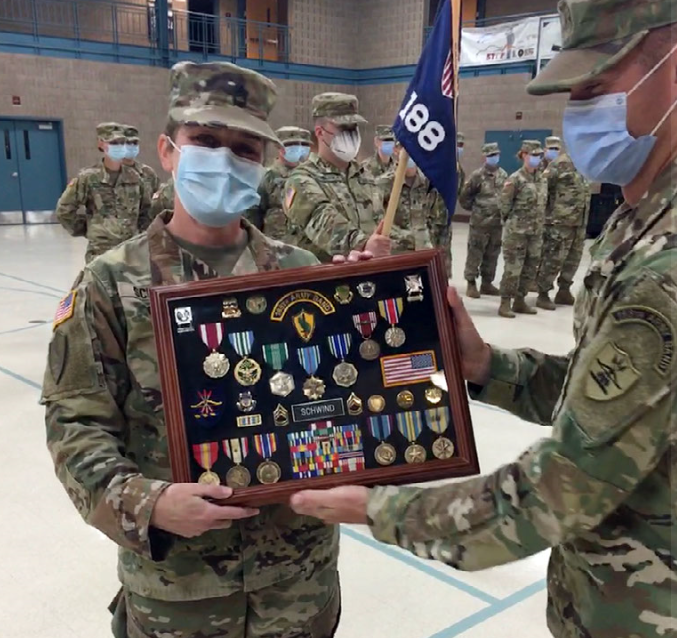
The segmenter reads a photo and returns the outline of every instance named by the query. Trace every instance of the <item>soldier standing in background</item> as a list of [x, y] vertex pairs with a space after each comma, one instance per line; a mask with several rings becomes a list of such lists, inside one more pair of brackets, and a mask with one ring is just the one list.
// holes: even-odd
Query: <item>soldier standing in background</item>
[[126, 154], [126, 139], [122, 125], [108, 122], [97, 125], [98, 148], [104, 155], [99, 166], [84, 169], [69, 183], [56, 205], [56, 216], [63, 227], [74, 237], [83, 236], [87, 238], [88, 244], [85, 259], [87, 264], [94, 258], [146, 229], [150, 222], [150, 209], [151, 195], [139, 173], [134, 169], [123, 164]]
[[261, 74], [227, 63], [196, 64], [183, 61], [172, 68], [169, 119], [158, 146], [163, 169], [176, 175], [175, 213], [157, 216], [147, 231], [86, 266], [74, 289], [63, 301], [55, 326], [43, 388], [48, 444], [58, 477], [83, 518], [119, 545], [119, 574], [123, 587], [112, 605], [114, 638], [146, 638], [161, 636], [251, 638], [332, 638], [339, 621], [338, 528], [295, 514], [285, 504], [254, 509], [227, 505], [233, 490], [222, 485], [172, 482], [158, 362], [150, 316], [148, 287], [315, 265], [319, 262], [306, 251], [267, 238], [241, 216], [257, 197], [266, 143], [280, 144], [267, 122], [276, 94], [275, 85]]
[[348, 256], [352, 250], [367, 250], [377, 257], [390, 255], [390, 239], [375, 232], [383, 216], [383, 199], [371, 173], [355, 161], [360, 148], [361, 138], [358, 126], [367, 122], [358, 112], [358, 100], [355, 96], [341, 93], [324, 93], [313, 97], [312, 110], [315, 127], [314, 132], [318, 142], [318, 152], [311, 155], [307, 162], [293, 170], [286, 184], [284, 210], [291, 223], [289, 242], [313, 252], [322, 262], [330, 262], [335, 255]]
[[[433, 247], [428, 224], [431, 211], [441, 197], [416, 165], [411, 157], [409, 158], [401, 193], [396, 212], [391, 233], [392, 245], [392, 254], [399, 254], [419, 250], [429, 249]], [[385, 201], [385, 207], [387, 207], [395, 176], [397, 162], [393, 162], [393, 168], [378, 179], [377, 183], [386, 194]], [[398, 159], [401, 149], [401, 145], [397, 144], [395, 154]]]
[[448, 293], [462, 354], [462, 367], [472, 398], [505, 409], [525, 421], [554, 427], [551, 434], [488, 475], [434, 487], [348, 487], [296, 494], [291, 500], [295, 510], [334, 523], [368, 524], [375, 538], [461, 570], [476, 571], [521, 560], [552, 547], [548, 570], [547, 623], [554, 638], [673, 638], [677, 635], [675, 535], [676, 422], [677, 252], [677, 29], [674, 0], [561, 0], [562, 49], [527, 88], [536, 95], [570, 91], [564, 117], [564, 137], [575, 166], [591, 181], [621, 184], [626, 202], [612, 216], [591, 251], [592, 262], [575, 306], [575, 348], [569, 355], [493, 347], [483, 341], [455, 290]]
[[[486, 161], [482, 167], [473, 172], [460, 193], [459, 202], [462, 207], [471, 212], [466, 263], [464, 276], [467, 282], [467, 297], [478, 298], [483, 294], [495, 296], [500, 294], [499, 289], [493, 285], [502, 242], [501, 203], [501, 196], [504, 184], [507, 179], [507, 172], [499, 167], [500, 151], [498, 143], [488, 143], [481, 148]], [[476, 280], [480, 273], [482, 278], [481, 288], [477, 289]]]
[[590, 192], [587, 180], [576, 170], [570, 157], [563, 151], [560, 138], [554, 136], [546, 138], [546, 157], [548, 165], [542, 176], [547, 180], [548, 198], [545, 213], [545, 223], [542, 255], [537, 280], [538, 297], [537, 307], [547, 310], [556, 310], [556, 303], [548, 297], [558, 274], [562, 273], [559, 280], [559, 291], [556, 297], [562, 302], [573, 302], [573, 296], [570, 291], [574, 276], [582, 257], [585, 232], [590, 204]]
[[146, 185], [149, 192], [153, 195], [160, 188], [160, 181], [155, 171], [149, 166], [140, 162], [137, 160], [140, 150], [139, 141], [140, 143], [139, 132], [135, 126], [124, 125], [124, 132], [126, 140], [126, 157], [123, 161], [123, 164], [133, 167], [142, 177]]
[[173, 210], [174, 202], [174, 182], [173, 177], [170, 177], [167, 182], [160, 185], [160, 186], [153, 196], [150, 209], [150, 217], [152, 221], [157, 215], [165, 210]]
[[[543, 160], [543, 150], [540, 142], [536, 140], [525, 140], [518, 154], [524, 165], [509, 177], [504, 185], [501, 197], [501, 206], [504, 229], [503, 240], [504, 272], [500, 287], [501, 302], [498, 315], [508, 318], [515, 318], [515, 313], [536, 314], [536, 310], [527, 304], [525, 298], [536, 275], [540, 263], [543, 240], [543, 230], [547, 190], [547, 183], [538, 169]], [[514, 302], [511, 310], [511, 302], [514, 298]]]
[[[394, 157], [393, 159], [396, 144], [395, 137], [391, 126], [387, 125], [377, 125], [374, 141], [375, 152], [373, 156], [362, 163], [362, 166], [371, 173], [377, 184], [385, 187], [388, 181], [379, 180], [383, 175], [392, 171], [395, 167]], [[384, 202], [390, 191], [383, 190], [383, 196]]]
[[246, 214], [246, 218], [269, 237], [280, 240], [285, 240], [289, 237], [288, 221], [283, 209], [283, 202], [285, 182], [293, 170], [308, 158], [310, 151], [310, 132], [306, 129], [290, 126], [279, 128], [276, 133], [283, 145], [275, 162], [268, 169], [259, 188], [260, 203]]

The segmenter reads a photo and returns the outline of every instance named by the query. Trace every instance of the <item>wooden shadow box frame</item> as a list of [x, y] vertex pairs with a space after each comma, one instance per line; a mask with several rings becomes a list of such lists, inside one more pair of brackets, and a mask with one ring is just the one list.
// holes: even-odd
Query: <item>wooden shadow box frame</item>
[[[359, 297], [355, 288], [358, 282], [374, 279], [383, 282], [382, 287], [394, 286], [406, 300], [404, 276], [417, 273], [426, 285], [423, 294], [428, 297], [428, 305], [407, 303], [400, 319], [408, 337], [426, 344], [437, 352], [437, 369], [443, 371], [448, 391], [444, 396], [451, 415], [449, 430], [453, 435], [455, 455], [447, 460], [438, 460], [429, 450], [426, 462], [418, 464], [401, 464], [308, 478], [294, 478], [271, 485], [252, 485], [235, 491], [228, 503], [256, 506], [287, 501], [291, 494], [304, 489], [324, 489], [353, 484], [366, 486], [416, 483], [477, 474], [479, 468], [466, 391], [461, 372], [460, 352], [455, 333], [453, 316], [446, 300], [447, 281], [442, 256], [439, 251], [430, 250], [351, 264], [317, 266], [236, 277], [213, 279], [150, 289], [151, 310], [157, 346], [172, 475], [175, 482], [195, 482], [196, 474], [189, 438], [185, 415], [186, 398], [182, 397], [172, 308], [179, 302], [184, 305], [216, 296], [219, 306], [224, 298], [266, 295], [273, 301], [292, 289], [324, 290], [327, 297], [340, 284], [350, 284], [357, 301], [363, 304], [368, 301]], [[197, 333], [193, 335], [196, 350], [207, 353]], [[369, 413], [364, 395], [364, 413], [359, 419], [366, 424]], [[359, 368], [366, 363], [355, 354], [350, 359]], [[250, 326], [245, 308], [241, 305], [245, 328]], [[251, 435], [256, 431], [244, 433], [233, 428], [232, 436]], [[378, 314], [377, 302], [381, 295], [369, 300]], [[383, 387], [373, 387], [373, 394], [383, 394]], [[233, 405], [230, 417], [234, 423], [236, 410]], [[434, 316], [430, 316], [430, 300], [432, 304]], [[416, 386], [423, 404], [422, 390]], [[399, 409], [391, 403], [390, 411]], [[267, 367], [261, 360], [264, 375]], [[323, 317], [328, 325], [332, 318]], [[402, 438], [402, 446], [410, 444]], [[359, 342], [357, 331], [352, 332]], [[263, 340], [259, 338], [259, 351]]]

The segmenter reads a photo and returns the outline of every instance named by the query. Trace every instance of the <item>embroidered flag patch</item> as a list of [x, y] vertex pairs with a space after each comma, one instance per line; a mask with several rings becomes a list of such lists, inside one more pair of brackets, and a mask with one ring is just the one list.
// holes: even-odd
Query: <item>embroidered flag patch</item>
[[76, 296], [76, 291], [74, 290], [61, 300], [55, 314], [53, 324], [53, 329], [54, 329], [72, 317], [73, 315]]

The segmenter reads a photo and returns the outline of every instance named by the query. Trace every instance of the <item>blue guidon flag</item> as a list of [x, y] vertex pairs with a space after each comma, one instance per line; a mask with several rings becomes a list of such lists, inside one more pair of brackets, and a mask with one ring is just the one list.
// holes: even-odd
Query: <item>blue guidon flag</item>
[[[457, 191], [457, 154], [455, 105], [458, 83], [458, 43], [460, 39], [460, 0], [445, 0], [440, 10], [431, 34], [422, 53], [413, 79], [408, 89], [400, 111], [393, 127], [396, 137], [444, 200], [450, 215], [455, 210]], [[453, 34], [455, 28], [459, 32], [455, 44]]]

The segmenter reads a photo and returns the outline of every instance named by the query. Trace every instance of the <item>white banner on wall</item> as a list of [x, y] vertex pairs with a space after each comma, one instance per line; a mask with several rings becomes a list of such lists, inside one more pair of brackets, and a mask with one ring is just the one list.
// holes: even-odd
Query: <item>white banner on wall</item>
[[551, 17], [535, 17], [486, 27], [462, 29], [460, 66], [479, 66], [510, 63], [540, 59], [545, 60], [553, 57], [559, 49], [561, 42], [560, 24], [558, 16]]

